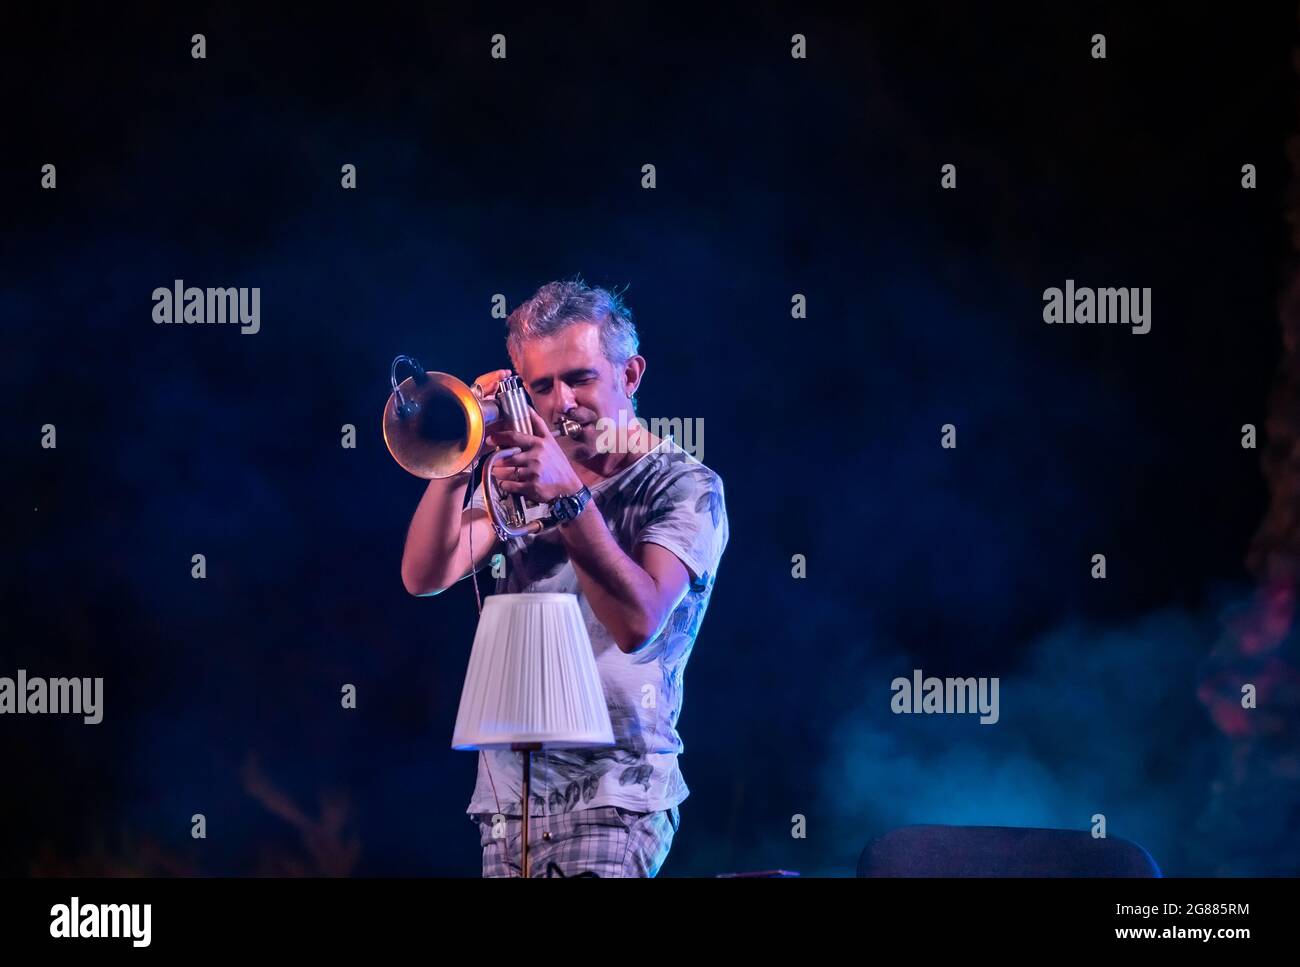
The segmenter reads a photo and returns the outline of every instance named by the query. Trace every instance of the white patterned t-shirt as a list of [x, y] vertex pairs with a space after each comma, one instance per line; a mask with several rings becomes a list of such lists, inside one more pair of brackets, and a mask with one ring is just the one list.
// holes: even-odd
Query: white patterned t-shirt
[[[657, 636], [636, 654], [625, 654], [591, 610], [561, 538], [554, 528], [506, 544], [505, 576], [497, 579], [496, 593], [574, 593], [586, 622], [616, 739], [614, 747], [574, 750], [547, 750], [533, 753], [529, 813], [534, 816], [602, 806], [616, 806], [640, 812], [670, 809], [690, 794], [676, 761], [685, 748], [676, 728], [683, 701], [684, 671], [710, 599], [719, 563], [729, 537], [722, 479], [668, 437], [616, 474], [590, 487], [595, 503], [620, 548], [631, 557], [638, 542], [656, 543], [674, 553], [689, 571], [690, 587]], [[521, 753], [508, 750], [484, 750], [479, 757], [477, 781], [467, 813], [520, 815]], [[482, 509], [482, 488], [476, 486], [472, 504]]]

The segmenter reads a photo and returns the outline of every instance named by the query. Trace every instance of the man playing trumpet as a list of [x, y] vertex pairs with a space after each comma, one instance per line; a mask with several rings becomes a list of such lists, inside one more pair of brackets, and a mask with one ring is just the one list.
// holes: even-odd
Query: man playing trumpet
[[[659, 439], [634, 417], [636, 394], [647, 366], [630, 312], [618, 296], [575, 280], [546, 284], [507, 318], [507, 352], [531, 399], [532, 433], [508, 432], [501, 421], [489, 427], [488, 444], [515, 451], [492, 469], [502, 492], [564, 509], [559, 526], [502, 543], [485, 512], [481, 488], [462, 511], [473, 470], [430, 482], [410, 524], [402, 562], [402, 580], [411, 595], [437, 595], [504, 552], [507, 566], [495, 589], [503, 593], [574, 593], [585, 616], [614, 731], [615, 747], [534, 753], [529, 810], [531, 866], [543, 875], [656, 876], [679, 825], [679, 804], [690, 794], [676, 761], [684, 746], [675, 728], [682, 706], [684, 670], [705, 613], [729, 534], [722, 478], [683, 450], [669, 434]], [[484, 876], [518, 876], [522, 766], [517, 753], [495, 749], [480, 754], [477, 782], [467, 812], [479, 826]], [[630, 424], [626, 447], [607, 453], [596, 442], [605, 422]], [[510, 370], [496, 370], [474, 381], [482, 396], [491, 395]], [[567, 435], [554, 433], [567, 418], [580, 426]], [[500, 836], [493, 817], [505, 815], [505, 837]]]

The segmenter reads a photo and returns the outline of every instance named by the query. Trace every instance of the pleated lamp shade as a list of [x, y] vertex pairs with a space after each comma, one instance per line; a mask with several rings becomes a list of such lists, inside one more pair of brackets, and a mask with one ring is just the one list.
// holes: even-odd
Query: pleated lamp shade
[[453, 750], [508, 749], [517, 744], [536, 744], [543, 748], [575, 748], [614, 745], [610, 719], [591, 644], [576, 595], [569, 593], [490, 594], [484, 602], [472, 649], [453, 736]]

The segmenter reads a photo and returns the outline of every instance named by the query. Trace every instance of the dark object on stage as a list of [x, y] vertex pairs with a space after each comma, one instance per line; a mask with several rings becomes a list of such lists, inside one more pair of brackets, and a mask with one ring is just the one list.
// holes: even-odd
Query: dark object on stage
[[777, 869], [778, 870], [772, 870], [749, 872], [717, 874], [715, 878], [773, 878], [798, 877], [800, 874], [796, 872]]
[[1133, 842], [1113, 837], [1094, 839], [1089, 831], [1042, 828], [975, 826], [917, 825], [897, 828], [870, 842], [860, 856], [857, 872], [859, 877], [909, 876], [914, 877], [1161, 877], [1160, 869], [1146, 850]]

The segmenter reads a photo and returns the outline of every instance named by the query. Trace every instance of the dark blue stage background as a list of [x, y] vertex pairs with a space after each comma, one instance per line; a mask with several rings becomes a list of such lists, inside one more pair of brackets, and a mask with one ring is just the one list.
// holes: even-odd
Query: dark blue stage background
[[[1230, 5], [1135, 12], [1122, 5], [996, 14], [922, 3], [845, 18], [835, 6], [745, 5], [743, 13], [591, 4], [553, 13], [438, 7], [297, 12], [139, 6], [6, 17], [2, 291], [6, 531], [0, 675], [104, 676], [104, 722], [53, 716], [0, 717], [0, 873], [478, 875], [478, 832], [465, 817], [476, 757], [448, 748], [477, 611], [468, 581], [433, 599], [407, 596], [398, 574], [405, 529], [424, 486], [393, 463], [379, 433], [390, 359], [402, 351], [465, 379], [508, 363], [493, 294], [515, 306], [545, 281], [573, 276], [627, 291], [648, 361], [639, 414], [704, 420], [703, 459], [724, 481], [732, 536], [686, 678], [681, 769], [691, 790], [664, 876], [772, 868], [849, 876], [867, 839], [907, 822], [1088, 828], [1103, 813], [1109, 834], [1142, 843], [1168, 875], [1294, 872], [1300, 864], [1296, 688], [1271, 691], [1283, 732], [1257, 738], [1216, 703], [1211, 656], [1256, 598], [1246, 551], [1271, 499], [1257, 450], [1241, 448], [1241, 424], [1264, 426], [1281, 352], [1277, 303], [1287, 264], [1285, 140], [1293, 129], [1292, 12], [1248, 16]], [[177, 278], [195, 286], [261, 286], [261, 331], [153, 324], [151, 292]], [[1000, 677], [1001, 719], [892, 714], [890, 682], [919, 668], [927, 675]], [[1152, 330], [1043, 324], [1043, 292], [1065, 283], [1152, 288]], [[1295, 674], [1295, 629], [1287, 625], [1271, 675]], [[358, 709], [339, 708], [342, 684], [357, 684]], [[957, 190], [939, 188], [944, 163], [958, 165]], [[507, 60], [489, 58], [495, 32], [508, 36]], [[808, 59], [790, 58], [794, 32], [807, 35]], [[44, 163], [57, 165], [57, 189], [39, 188]], [[1107, 34], [1107, 59], [1088, 55], [1096, 31]], [[957, 426], [958, 449], [939, 447], [944, 423]], [[1257, 165], [1259, 187], [1240, 187], [1243, 163]], [[190, 578], [194, 553], [207, 555], [207, 580]], [[207, 59], [190, 58], [194, 32], [206, 33]], [[56, 425], [58, 449], [40, 448], [42, 425]], [[793, 294], [807, 296], [808, 319], [791, 319]], [[190, 838], [194, 813], [207, 816], [207, 839]], [[1089, 577], [1095, 553], [1106, 554], [1108, 578]], [[356, 450], [339, 446], [346, 423], [359, 428]], [[657, 188], [640, 188], [644, 163], [657, 166]], [[346, 163], [357, 165], [357, 189], [339, 187]]]

